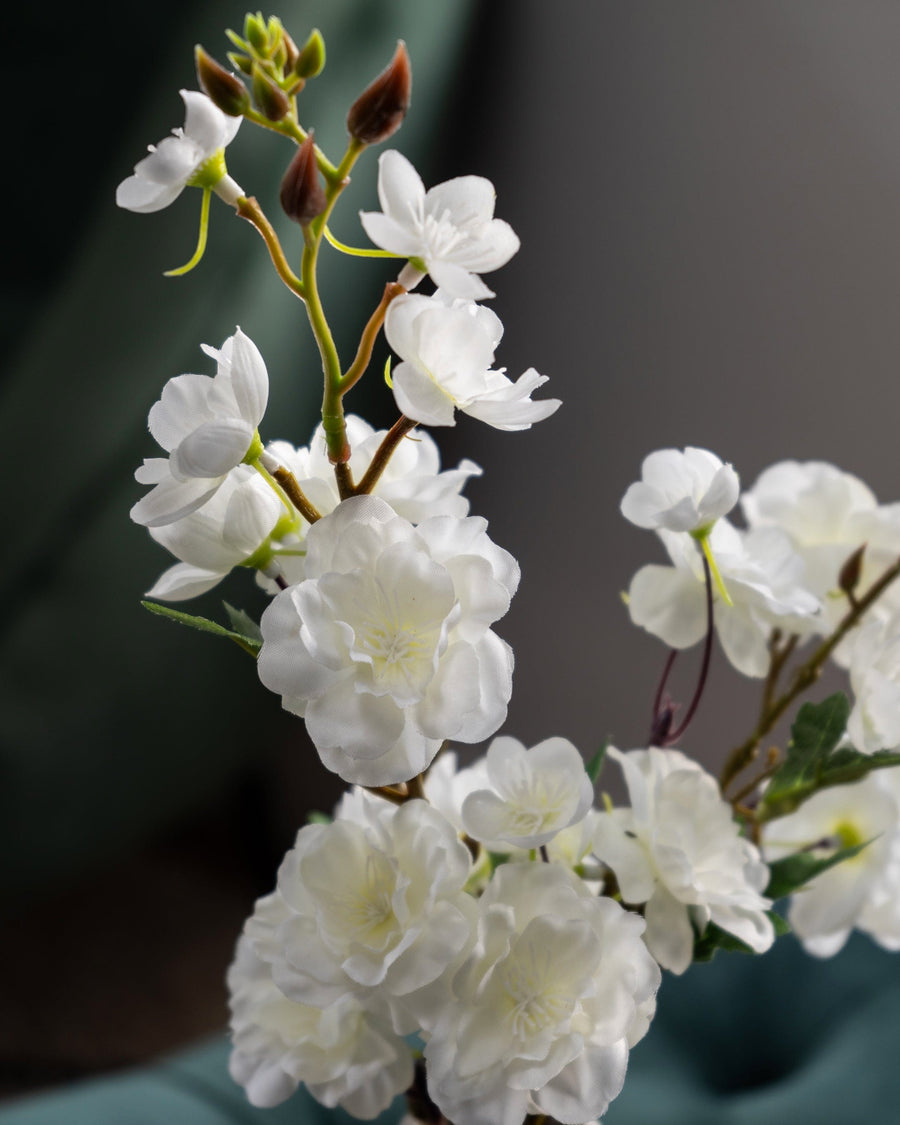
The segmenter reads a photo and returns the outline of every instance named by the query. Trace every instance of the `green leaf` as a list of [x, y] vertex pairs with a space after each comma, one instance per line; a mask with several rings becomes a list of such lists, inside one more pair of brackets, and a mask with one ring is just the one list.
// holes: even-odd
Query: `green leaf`
[[261, 642], [250, 636], [246, 636], [235, 630], [230, 630], [219, 624], [203, 617], [190, 615], [161, 604], [143, 600], [141, 605], [152, 613], [169, 619], [200, 631], [227, 638], [233, 641], [255, 658], [261, 646]]
[[332, 822], [332, 818], [327, 814], [318, 810], [310, 810], [307, 814], [307, 824], [324, 825], [330, 825]]
[[816, 856], [813, 852], [800, 852], [785, 857], [770, 864], [770, 880], [764, 894], [775, 901], [792, 893], [826, 870], [845, 860], [850, 859], [859, 854], [872, 841], [865, 841], [859, 844], [842, 848], [827, 857]]
[[763, 796], [758, 817], [760, 823], [789, 814], [818, 790], [859, 780], [873, 770], [900, 765], [900, 754], [882, 751], [872, 754], [863, 754], [850, 747], [835, 750], [845, 732], [851, 704], [843, 693], [836, 693], [819, 704], [803, 704], [793, 725], [785, 761], [772, 777]]
[[262, 644], [263, 638], [261, 630], [257, 622], [252, 619], [245, 611], [237, 609], [223, 600], [223, 605], [228, 616], [232, 629], [244, 637], [257, 641]]
[[596, 785], [602, 769], [610, 742], [609, 736], [607, 737], [591, 761], [586, 766], [586, 771], [593, 785]]

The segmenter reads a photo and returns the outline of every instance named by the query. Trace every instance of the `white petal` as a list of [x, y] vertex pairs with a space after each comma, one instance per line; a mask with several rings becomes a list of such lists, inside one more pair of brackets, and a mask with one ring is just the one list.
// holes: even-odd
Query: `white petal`
[[628, 610], [633, 622], [647, 630], [673, 648], [684, 649], [700, 641], [706, 630], [706, 608], [704, 587], [691, 572], [684, 569], [650, 564], [639, 570], [632, 580], [628, 596]]
[[396, 150], [387, 150], [379, 156], [378, 193], [383, 212], [402, 224], [406, 224], [411, 212], [418, 212], [425, 199], [425, 191], [423, 182], [409, 160]]
[[233, 344], [231, 352], [231, 386], [242, 419], [256, 429], [265, 412], [267, 403], [269, 384], [266, 366], [258, 349], [250, 338], [238, 328], [232, 338]]
[[186, 109], [184, 135], [194, 141], [206, 156], [212, 155], [216, 150], [227, 145], [237, 132], [241, 122], [241, 117], [230, 117], [219, 110], [206, 94], [197, 91], [181, 90], [180, 94], [185, 104]]
[[169, 524], [197, 510], [213, 495], [221, 483], [219, 479], [213, 480], [198, 478], [182, 482], [170, 477], [158, 484], [131, 508], [130, 515], [131, 519], [144, 526], [153, 527]]
[[496, 295], [489, 289], [478, 276], [462, 266], [443, 259], [428, 259], [429, 275], [438, 287], [452, 297], [469, 300], [484, 300]]
[[360, 221], [370, 241], [380, 248], [403, 257], [420, 256], [423, 250], [421, 238], [395, 219], [379, 212], [360, 212]]
[[145, 177], [136, 174], [119, 183], [116, 193], [116, 202], [118, 206], [138, 213], [153, 213], [166, 207], [178, 197], [184, 188], [184, 183], [164, 184], [156, 183]]
[[541, 1090], [535, 1092], [534, 1099], [540, 1110], [564, 1125], [578, 1125], [588, 1119], [600, 1117], [623, 1088], [628, 1058], [628, 1047], [623, 1039], [610, 1046], [598, 1047], [588, 1046]]
[[147, 591], [146, 596], [171, 601], [180, 601], [201, 595], [211, 589], [223, 579], [224, 574], [216, 571], [205, 570], [186, 563], [178, 563], [163, 573], [151, 589]]
[[207, 375], [185, 374], [170, 378], [165, 385], [159, 400], [151, 407], [148, 417], [148, 426], [153, 437], [164, 450], [171, 451], [199, 425], [212, 419], [209, 398], [213, 388], [213, 379]]
[[687, 906], [677, 900], [664, 888], [659, 887], [647, 904], [645, 911], [646, 924], [645, 939], [648, 949], [659, 964], [677, 975], [683, 974], [690, 965], [693, 957], [694, 934], [690, 921]]
[[254, 431], [250, 424], [240, 419], [224, 419], [201, 425], [183, 440], [172, 453], [170, 460], [171, 470], [176, 479], [220, 477], [239, 464], [250, 446]]
[[455, 424], [455, 407], [453, 401], [431, 377], [410, 363], [401, 363], [392, 372], [393, 394], [399, 410], [408, 417], [422, 424], [451, 426]]

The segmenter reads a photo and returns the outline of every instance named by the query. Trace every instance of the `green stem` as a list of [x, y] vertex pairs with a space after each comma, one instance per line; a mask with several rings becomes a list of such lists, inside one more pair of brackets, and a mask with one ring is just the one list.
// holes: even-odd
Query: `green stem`
[[236, 208], [238, 215], [251, 223], [259, 232], [266, 244], [277, 273], [287, 287], [302, 300], [307, 299], [303, 282], [291, 270], [277, 235], [254, 196], [239, 199]]
[[322, 418], [329, 458], [334, 465], [349, 460], [350, 450], [346, 434], [342, 401], [342, 378], [340, 361], [331, 331], [324, 313], [319, 293], [316, 274], [318, 253], [321, 245], [324, 227], [340, 193], [347, 184], [349, 172], [365, 146], [352, 139], [344, 156], [326, 190], [326, 209], [304, 229], [304, 249], [301, 270], [301, 280], [306, 301], [307, 314], [321, 355], [324, 375], [324, 390], [322, 408]]
[[762, 712], [756, 728], [749, 738], [730, 753], [720, 779], [722, 791], [752, 762], [761, 741], [774, 727], [792, 703], [816, 682], [827, 659], [865, 613], [900, 574], [900, 559], [897, 560], [851, 608], [834, 631], [795, 672], [790, 686]]
[[[301, 144], [307, 139], [307, 133], [290, 114], [278, 122], [272, 122], [261, 113], [251, 108], [245, 111], [243, 116], [248, 120], [260, 126], [288, 137]], [[318, 167], [325, 178], [331, 183], [339, 183], [342, 178], [338, 169], [324, 154], [316, 145], [315, 151]]]

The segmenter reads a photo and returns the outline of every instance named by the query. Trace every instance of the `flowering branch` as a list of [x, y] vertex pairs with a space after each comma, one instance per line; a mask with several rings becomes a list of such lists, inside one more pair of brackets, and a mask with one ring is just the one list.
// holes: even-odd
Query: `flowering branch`
[[833, 632], [813, 653], [807, 661], [795, 671], [791, 685], [776, 699], [764, 708], [754, 732], [730, 753], [719, 781], [724, 792], [730, 784], [754, 759], [760, 743], [773, 728], [795, 700], [816, 682], [827, 659], [862, 617], [900, 574], [900, 558], [896, 563], [887, 569], [862, 598], [858, 599]]

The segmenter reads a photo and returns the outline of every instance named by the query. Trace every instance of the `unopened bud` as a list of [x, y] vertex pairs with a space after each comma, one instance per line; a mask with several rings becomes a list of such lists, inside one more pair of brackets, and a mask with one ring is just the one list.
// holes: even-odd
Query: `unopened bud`
[[310, 35], [305, 45], [300, 51], [293, 68], [295, 73], [300, 77], [306, 79], [312, 79], [319, 75], [325, 66], [326, 56], [324, 39], [318, 29], [314, 29]]
[[267, 119], [273, 122], [281, 121], [288, 113], [290, 106], [290, 102], [286, 93], [262, 71], [259, 66], [254, 66], [252, 84], [253, 99], [257, 107]]
[[250, 104], [249, 95], [244, 85], [235, 75], [228, 71], [206, 53], [198, 44], [195, 48], [196, 67], [199, 83], [212, 102], [226, 115], [238, 117], [243, 115]]
[[248, 13], [245, 18], [244, 29], [244, 37], [255, 51], [264, 54], [268, 47], [268, 35], [266, 25], [261, 13]]
[[282, 41], [285, 51], [286, 56], [284, 66], [285, 73], [292, 72], [296, 64], [300, 54], [299, 49], [292, 38], [286, 30], [282, 30]]
[[290, 163], [281, 183], [280, 194], [281, 205], [288, 217], [305, 227], [326, 209], [327, 203], [325, 192], [320, 182], [314, 142], [314, 134], [310, 132]]
[[860, 581], [864, 555], [867, 544], [863, 544], [850, 555], [841, 568], [838, 579], [839, 589], [852, 598], [854, 592]]
[[246, 56], [234, 52], [230, 52], [226, 55], [229, 61], [235, 69], [240, 71], [248, 77], [252, 75], [252, 60]]
[[409, 57], [404, 42], [400, 41], [390, 65], [367, 87], [351, 107], [347, 120], [348, 131], [353, 138], [367, 144], [379, 143], [393, 135], [401, 125], [410, 103], [411, 81], [411, 69]]

